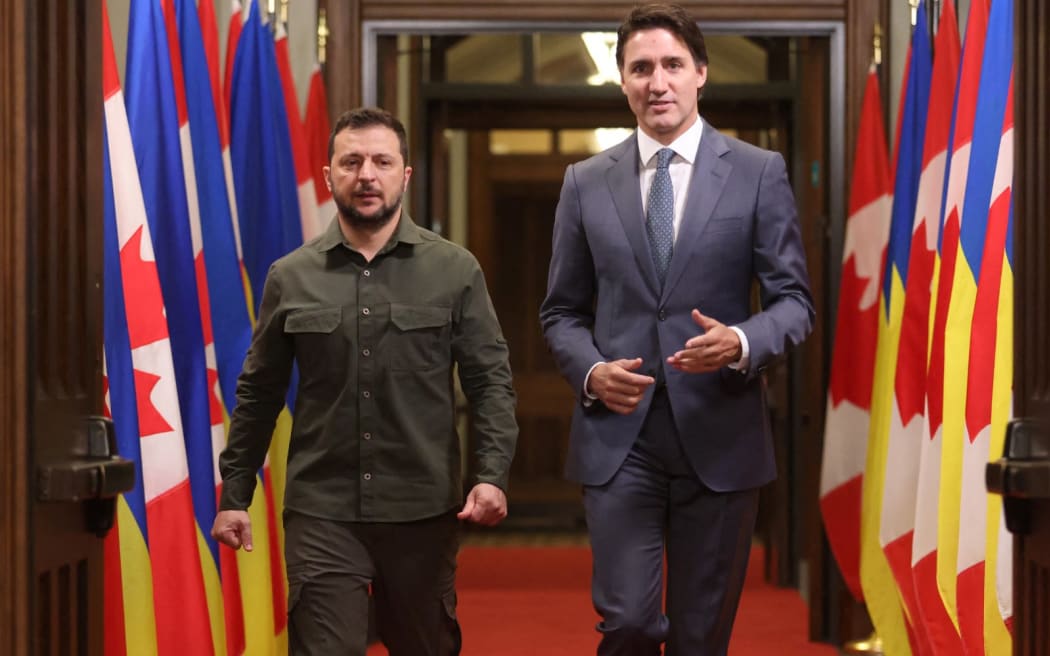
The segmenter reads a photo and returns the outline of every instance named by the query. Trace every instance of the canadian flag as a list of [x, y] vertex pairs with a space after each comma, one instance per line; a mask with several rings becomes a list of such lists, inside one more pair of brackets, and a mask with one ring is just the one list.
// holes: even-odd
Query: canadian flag
[[317, 208], [317, 216], [323, 228], [335, 217], [336, 209], [334, 201], [321, 169], [329, 164], [328, 149], [331, 127], [329, 116], [327, 95], [320, 64], [316, 64], [310, 80], [304, 125], [306, 133], [310, 171], [313, 177]]
[[892, 201], [892, 188], [877, 70], [873, 64], [867, 79], [858, 133], [849, 203], [850, 213], [846, 223], [842, 270], [825, 426], [820, 493], [820, 506], [828, 539], [847, 585], [858, 601], [863, 598], [860, 582], [860, 536], [862, 487], [868, 437], [878, 324], [878, 294], [885, 256]]

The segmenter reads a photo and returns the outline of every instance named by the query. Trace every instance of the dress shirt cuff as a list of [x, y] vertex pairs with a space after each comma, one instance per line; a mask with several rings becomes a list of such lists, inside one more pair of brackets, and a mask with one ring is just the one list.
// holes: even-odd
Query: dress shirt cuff
[[477, 465], [479, 472], [474, 476], [473, 485], [481, 483], [487, 483], [495, 486], [507, 493], [509, 488], [509, 477], [510, 461], [504, 458], [495, 457], [493, 458], [485, 458], [479, 459]]
[[745, 374], [749, 368], [750, 363], [749, 358], [750, 353], [748, 340], [744, 332], [736, 326], [729, 326], [730, 329], [737, 333], [741, 344], [741, 356], [738, 361], [729, 364], [728, 367]]
[[588, 371], [584, 378], [581, 401], [584, 407], [590, 407], [594, 402], [598, 400], [598, 397], [592, 394], [588, 390], [588, 382], [591, 374], [598, 365], [603, 364], [603, 362], [596, 362]]
[[238, 478], [223, 481], [219, 506], [219, 510], [247, 510], [251, 503], [256, 484], [255, 476], [248, 478]]

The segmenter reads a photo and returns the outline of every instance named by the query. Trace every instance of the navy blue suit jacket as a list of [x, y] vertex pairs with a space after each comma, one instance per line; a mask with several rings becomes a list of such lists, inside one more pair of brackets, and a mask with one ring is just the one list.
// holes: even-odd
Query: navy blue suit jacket
[[[642, 357], [642, 372], [655, 376], [661, 366], [677, 428], [691, 465], [704, 484], [715, 491], [742, 490], [761, 485], [775, 478], [775, 465], [761, 371], [810, 333], [814, 314], [795, 204], [782, 156], [721, 134], [705, 123], [666, 282], [661, 289], [648, 245], [639, 182], [639, 154], [636, 136], [567, 169], [556, 214], [547, 294], [540, 311], [544, 333], [560, 370], [580, 399], [574, 410], [566, 470], [568, 478], [586, 485], [602, 485], [618, 470], [639, 433], [654, 391], [651, 386], [636, 411], [623, 417], [596, 402], [587, 406], [581, 398], [585, 377], [595, 362]], [[750, 342], [750, 368], [744, 374], [728, 368], [705, 374], [685, 374], [666, 365], [665, 360], [701, 331], [689, 315], [694, 308], [724, 324], [741, 328]], [[756, 281], [761, 310], [752, 314], [751, 289]]]

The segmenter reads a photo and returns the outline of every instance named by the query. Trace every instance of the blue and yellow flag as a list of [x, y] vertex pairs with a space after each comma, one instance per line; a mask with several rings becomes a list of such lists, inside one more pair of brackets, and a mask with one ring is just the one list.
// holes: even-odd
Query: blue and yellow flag
[[883, 283], [880, 295], [879, 324], [870, 427], [864, 481], [862, 513], [861, 580], [865, 601], [876, 630], [883, 641], [888, 654], [909, 654], [918, 650], [920, 637], [912, 632], [914, 623], [907, 615], [901, 589], [896, 584], [880, 540], [882, 509], [890, 430], [894, 405], [894, 382], [909, 266], [913, 222], [917, 201], [932, 70], [932, 56], [924, 4], [920, 4], [909, 50], [905, 90], [900, 117], [894, 178], [894, 193]]

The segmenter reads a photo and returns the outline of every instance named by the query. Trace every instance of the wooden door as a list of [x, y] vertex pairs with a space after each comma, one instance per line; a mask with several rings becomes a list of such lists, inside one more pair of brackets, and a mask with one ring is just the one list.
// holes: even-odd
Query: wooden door
[[1050, 260], [1046, 257], [1050, 239], [1050, 204], [1045, 193], [1050, 186], [1050, 146], [1046, 138], [1050, 125], [1047, 109], [1050, 98], [1050, 64], [1046, 56], [1046, 36], [1050, 31], [1050, 7], [1042, 0], [1018, 0], [1016, 5], [1015, 90], [1015, 164], [1014, 213], [1015, 328], [1015, 414], [1027, 421], [1029, 462], [1019, 464], [1028, 469], [1028, 498], [1007, 499], [1007, 522], [1014, 522], [1014, 653], [1020, 656], [1050, 656], [1050, 347]]
[[0, 627], [0, 652], [7, 654], [102, 654], [102, 541], [94, 534], [92, 507], [98, 504], [60, 500], [92, 491], [93, 474], [76, 474], [72, 465], [86, 455], [90, 437], [106, 439], [102, 423], [93, 425], [104, 433], [91, 433], [86, 417], [100, 413], [102, 406], [101, 320], [102, 314], [102, 172], [101, 3], [96, 0], [37, 2], [33, 0], [0, 0], [0, 289], [0, 359], [0, 497], [4, 506], [0, 516]]
[[0, 518], [0, 627], [0, 654], [27, 654], [29, 644], [28, 629], [28, 507], [24, 502], [28, 487], [28, 470], [26, 360], [28, 312], [26, 306], [27, 289], [25, 260], [27, 247], [25, 202], [26, 174], [24, 166], [27, 143], [25, 132], [26, 72], [25, 62], [27, 39], [23, 29], [27, 0], [0, 0], [0, 364]]
[[563, 474], [574, 397], [572, 391], [560, 375], [544, 340], [539, 321], [539, 307], [545, 295], [554, 217], [566, 165], [580, 156], [491, 156], [488, 151], [488, 132], [475, 130], [471, 135], [472, 217], [486, 219], [470, 221], [469, 245], [481, 261], [496, 311], [509, 345], [514, 384], [518, 398], [517, 415], [521, 437], [511, 471], [512, 511], [510, 523], [518, 527], [573, 528], [582, 526], [583, 516], [579, 487], [565, 480]]
[[1014, 631], [1015, 644], [1014, 653], [1019, 656], [1047, 656], [1050, 652], [1050, 584], [1050, 502], [1045, 498], [1034, 504], [1031, 510], [1033, 521], [1028, 534], [1015, 537], [1015, 568], [1014, 577], [1015, 595], [1014, 610], [1015, 614]]
[[56, 500], [43, 500], [43, 472], [70, 459], [85, 426], [83, 418], [102, 412], [102, 344], [102, 218], [101, 15], [101, 2], [68, 1], [30, 4], [29, 29], [34, 34], [29, 55], [29, 122], [35, 155], [30, 157], [27, 205], [30, 246], [28, 258], [30, 337], [28, 373], [30, 425], [29, 495], [32, 571], [31, 594], [33, 652], [40, 654], [102, 653], [102, 541], [87, 527], [86, 504], [60, 500], [64, 493], [54, 488], [47, 493]]

